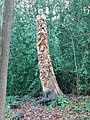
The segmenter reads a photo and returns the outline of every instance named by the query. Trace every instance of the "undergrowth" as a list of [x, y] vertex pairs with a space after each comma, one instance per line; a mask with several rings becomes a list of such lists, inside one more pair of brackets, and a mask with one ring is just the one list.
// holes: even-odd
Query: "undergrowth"
[[[76, 97], [74, 96], [73, 98], [73, 96], [69, 98], [70, 97], [60, 97], [59, 95], [55, 101], [51, 102], [51, 104], [47, 107], [50, 109], [57, 109], [55, 108], [59, 109], [58, 108], [70, 117], [71, 118], [67, 118], [73, 120], [74, 120], [75, 117], [75, 120], [90, 120], [90, 96], [80, 96]], [[19, 96], [12, 97], [14, 96], [10, 96], [6, 98], [6, 115], [5, 113], [6, 120], [8, 119], [6, 118], [11, 118], [12, 114], [12, 111], [9, 106], [10, 103], [16, 103], [17, 105], [18, 101], [17, 100], [23, 101], [22, 102], [24, 105], [27, 101], [29, 106], [29, 101], [33, 99], [29, 98], [31, 97], [27, 95], [25, 96], [21, 98], [17, 97]], [[33, 100], [33, 104], [35, 101], [36, 100]]]

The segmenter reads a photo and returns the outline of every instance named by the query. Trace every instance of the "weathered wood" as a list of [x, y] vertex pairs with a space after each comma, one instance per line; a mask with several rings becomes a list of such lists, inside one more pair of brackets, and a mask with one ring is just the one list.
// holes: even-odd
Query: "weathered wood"
[[46, 23], [46, 19], [45, 15], [39, 15], [36, 17], [37, 33], [37, 42], [38, 58], [38, 62], [40, 73], [40, 77], [43, 90], [43, 92], [48, 92], [46, 93], [50, 92], [51, 96], [55, 96], [63, 94], [62, 93], [62, 92], [59, 87], [57, 83], [55, 75], [53, 69], [52, 64], [49, 53], [48, 40], [47, 30]]

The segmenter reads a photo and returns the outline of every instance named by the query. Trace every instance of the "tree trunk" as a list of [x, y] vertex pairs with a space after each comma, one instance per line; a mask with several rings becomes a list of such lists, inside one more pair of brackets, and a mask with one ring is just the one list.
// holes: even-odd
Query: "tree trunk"
[[[2, 30], [1, 29], [1, 25], [0, 27], [0, 74], [1, 72], [1, 61], [2, 49], [2, 40], [1, 37], [2, 39], [1, 34]], [[0, 78], [0, 80], [1, 80], [1, 79]]]
[[45, 15], [39, 16], [39, 14], [36, 18], [37, 30], [37, 42], [38, 58], [38, 62], [40, 73], [40, 78], [43, 90], [43, 92], [50, 92], [50, 95], [57, 96], [57, 95], [61, 95], [62, 93], [62, 92], [59, 87], [57, 83], [55, 75], [53, 69], [52, 64], [49, 53], [48, 40], [46, 26], [46, 19]]
[[72, 44], [73, 53], [74, 59], [74, 64], [76, 73], [77, 79], [76, 77], [76, 82], [77, 86], [75, 87], [77, 87], [76, 91], [79, 96], [80, 92], [79, 88], [80, 88], [79, 82], [78, 69], [77, 65], [76, 54], [74, 41], [72, 37], [72, 35], [69, 36], [71, 36]]
[[[3, 2], [5, 1], [0, 0], [0, 69], [1, 67], [1, 59], [2, 47], [2, 24], [3, 12]], [[1, 68], [0, 70], [1, 72]]]
[[8, 61], [9, 50], [10, 42], [10, 40], [11, 27], [12, 21], [13, 12], [14, 4], [14, 0], [5, 0], [4, 9], [3, 20], [2, 33], [0, 41], [2, 44], [1, 49], [2, 47], [0, 55], [0, 66], [1, 64], [0, 69], [0, 120], [4, 120], [5, 104], [6, 94], [7, 78]]

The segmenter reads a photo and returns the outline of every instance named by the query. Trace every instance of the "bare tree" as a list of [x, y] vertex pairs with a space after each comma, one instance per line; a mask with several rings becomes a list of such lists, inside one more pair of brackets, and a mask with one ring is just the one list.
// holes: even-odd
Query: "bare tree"
[[0, 120], [4, 120], [5, 104], [6, 94], [7, 78], [8, 61], [9, 50], [10, 42], [10, 38], [11, 28], [12, 20], [14, 5], [14, 0], [5, 0], [4, 7], [3, 22], [1, 36], [0, 43], [2, 43], [1, 46], [0, 61]]
[[38, 57], [38, 61], [40, 72], [40, 77], [43, 90], [43, 92], [50, 92], [50, 94], [54, 96], [61, 95], [62, 93], [62, 92], [59, 87], [57, 83], [55, 75], [53, 69], [52, 64], [49, 53], [48, 41], [46, 24], [46, 19], [45, 15], [41, 14], [43, 15], [38, 15], [36, 19], [37, 27], [37, 43]]

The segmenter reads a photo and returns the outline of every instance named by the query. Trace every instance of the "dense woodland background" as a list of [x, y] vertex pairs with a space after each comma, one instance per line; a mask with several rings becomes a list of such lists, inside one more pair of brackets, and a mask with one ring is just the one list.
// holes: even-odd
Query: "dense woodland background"
[[47, 22], [48, 38], [50, 53], [54, 70], [57, 80], [58, 83], [62, 91], [66, 94], [77, 94], [86, 95], [88, 90], [90, 89], [90, 57], [89, 59], [90, 53], [90, 1], [88, 0], [34, 0], [26, 0], [15, 0], [15, 3], [13, 21], [11, 38], [10, 53], [9, 60], [8, 75], [7, 94], [8, 96], [13, 95], [22, 95], [29, 94], [33, 96], [38, 96], [39, 94], [42, 90], [40, 81], [39, 77], [38, 60], [36, 42], [36, 16], [38, 13], [38, 8], [43, 10], [43, 11], [47, 18]]

